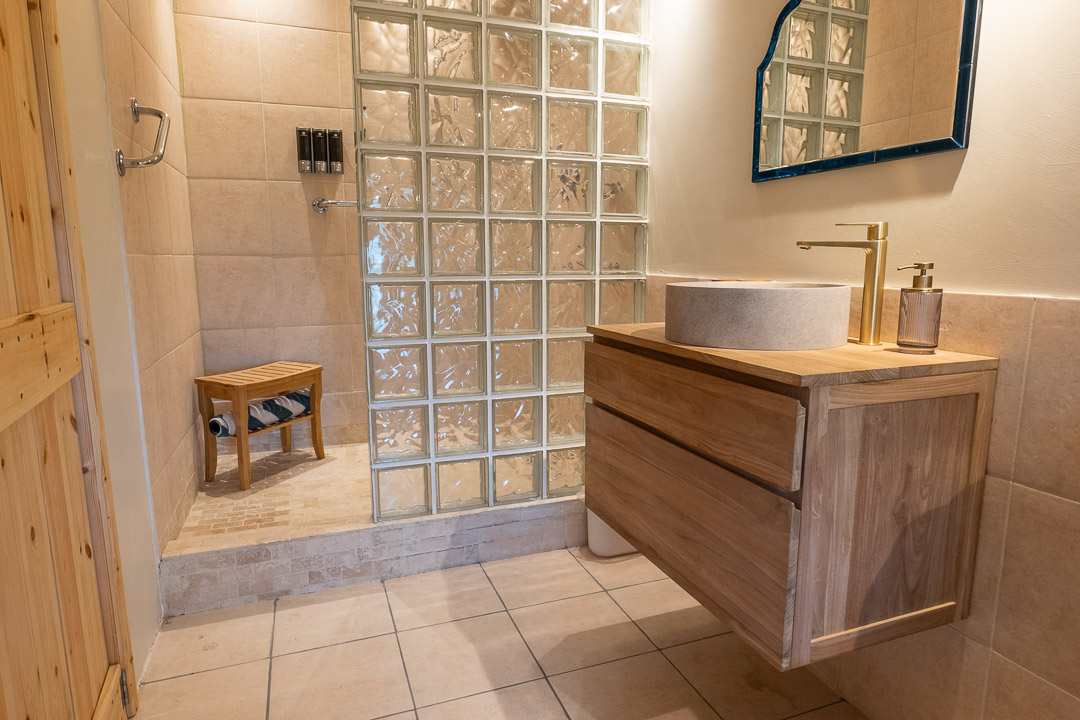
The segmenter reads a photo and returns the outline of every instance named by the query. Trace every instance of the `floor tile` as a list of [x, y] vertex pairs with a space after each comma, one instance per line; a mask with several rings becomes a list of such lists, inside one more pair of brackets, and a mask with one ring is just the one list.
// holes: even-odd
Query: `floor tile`
[[398, 634], [417, 706], [422, 707], [539, 678], [541, 672], [507, 613], [499, 613], [406, 631]]
[[803, 667], [783, 673], [776, 670], [763, 658], [732, 633], [668, 649], [664, 653], [725, 720], [780, 720], [836, 702], [840, 699]]
[[252, 662], [161, 681], [144, 683], [139, 690], [139, 720], [203, 720], [209, 717], [226, 717], [232, 720], [265, 720], [269, 660]]
[[495, 588], [508, 608], [514, 608], [572, 597], [600, 591], [601, 587], [568, 551], [560, 550], [555, 552], [543, 553], [487, 563], [483, 566]]
[[800, 716], [791, 720], [869, 720], [864, 715], [852, 706], [845, 702], [840, 702]]
[[394, 579], [386, 581], [386, 589], [396, 626], [399, 631], [501, 611], [505, 608], [479, 564]]
[[611, 596], [657, 646], [664, 648], [731, 631], [731, 627], [725, 622], [720, 620], [672, 581], [665, 580], [626, 587], [611, 591]]
[[304, 717], [326, 720], [368, 720], [411, 710], [412, 702], [396, 639], [389, 635], [274, 658], [270, 690], [270, 720], [293, 720]]
[[589, 573], [606, 589], [611, 589], [648, 582], [665, 579], [666, 575], [648, 559], [639, 554], [635, 554], [606, 558], [593, 554], [587, 546], [570, 549]]
[[375, 582], [299, 596], [285, 597], [278, 600], [274, 631], [273, 652], [275, 656], [361, 639], [394, 632], [394, 628], [382, 583]]
[[270, 601], [166, 619], [155, 641], [149, 664], [143, 678], [146, 682], [263, 659], [269, 656], [273, 618], [273, 605]]
[[601, 593], [513, 610], [512, 615], [526, 641], [547, 675], [565, 672], [654, 650], [654, 646], [607, 594]]
[[659, 652], [639, 656], [585, 669], [551, 678], [552, 685], [573, 720], [645, 720], [653, 718], [668, 720], [718, 720], [718, 716]]
[[565, 720], [565, 715], [559, 702], [546, 681], [539, 680], [457, 700], [418, 710], [419, 720]]

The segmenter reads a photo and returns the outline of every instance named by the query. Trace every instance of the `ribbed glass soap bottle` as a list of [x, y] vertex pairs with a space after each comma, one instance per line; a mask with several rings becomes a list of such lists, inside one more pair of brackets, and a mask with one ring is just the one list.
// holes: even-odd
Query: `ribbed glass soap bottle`
[[897, 269], [918, 269], [921, 274], [914, 276], [912, 287], [901, 288], [897, 344], [900, 352], [914, 354], [934, 354], [938, 346], [943, 296], [942, 288], [932, 288], [933, 278], [926, 273], [934, 268], [934, 263], [917, 263]]

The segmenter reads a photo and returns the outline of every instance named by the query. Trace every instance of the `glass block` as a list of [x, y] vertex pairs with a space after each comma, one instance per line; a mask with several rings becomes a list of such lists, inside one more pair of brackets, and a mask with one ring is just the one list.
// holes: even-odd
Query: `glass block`
[[780, 164], [781, 137], [780, 124], [780, 118], [762, 118], [759, 151], [759, 167], [774, 167]]
[[552, 222], [548, 224], [547, 245], [547, 271], [552, 274], [580, 274], [591, 273], [594, 267], [595, 247], [595, 224], [591, 222]]
[[458, 12], [474, 15], [479, 15], [482, 0], [425, 0], [425, 7], [440, 10]]
[[430, 495], [429, 468], [427, 464], [412, 466], [375, 469], [375, 476], [379, 499], [379, 519], [402, 519], [431, 513]]
[[586, 28], [595, 28], [595, 10], [596, 0], [549, 0], [549, 22], [551, 23]]
[[523, 150], [535, 152], [540, 152], [540, 100], [533, 96], [489, 93], [488, 143], [491, 149]]
[[548, 340], [548, 361], [547, 384], [548, 389], [561, 388], [581, 388], [584, 383], [584, 338], [559, 338]]
[[541, 320], [541, 287], [539, 281], [493, 281], [492, 286], [492, 333], [497, 335], [539, 333]]
[[859, 127], [824, 125], [824, 138], [822, 156], [826, 158], [859, 152]]
[[375, 462], [382, 462], [404, 460], [428, 456], [428, 434], [427, 407], [422, 405], [401, 407], [372, 409], [371, 414], [371, 422], [373, 441], [372, 454]]
[[644, 158], [647, 151], [647, 109], [643, 107], [605, 104], [603, 110], [603, 154]]
[[594, 305], [593, 292], [594, 286], [592, 281], [582, 280], [573, 281], [548, 281], [548, 331], [565, 332], [584, 331], [587, 325], [592, 321]]
[[499, 340], [492, 342], [492, 388], [495, 393], [513, 393], [540, 389], [539, 371], [541, 362], [540, 340]]
[[487, 461], [483, 458], [469, 460], [439, 463], [436, 466], [437, 489], [438, 499], [437, 503], [439, 511], [448, 512], [479, 508], [487, 505], [488, 487]]
[[641, 322], [644, 315], [645, 280], [603, 280], [600, 285], [600, 324], [620, 324]]
[[426, 379], [425, 346], [407, 346], [368, 348], [368, 365], [370, 396], [373, 401], [388, 401], [406, 399], [422, 399], [427, 396]]
[[429, 208], [434, 211], [451, 212], [482, 212], [483, 203], [482, 158], [477, 156], [457, 155], [434, 155], [428, 154], [428, 185]]
[[601, 231], [600, 266], [601, 273], [622, 273], [645, 272], [645, 244], [646, 226], [642, 224], [612, 223], [603, 223]]
[[386, 155], [381, 153], [366, 152], [361, 154], [362, 174], [364, 185], [364, 208], [371, 210], [419, 211], [421, 206], [420, 183], [421, 179], [419, 155], [413, 154]]
[[863, 78], [861, 74], [835, 72], [830, 70], [827, 77], [825, 111], [827, 117], [857, 122], [861, 119], [861, 103]]
[[422, 251], [422, 223], [418, 220], [367, 218], [362, 222], [364, 250], [363, 254], [365, 274], [369, 276], [415, 276], [423, 274]]
[[548, 492], [548, 497], [556, 497], [576, 494], [585, 484], [585, 447], [578, 447], [548, 451], [548, 470], [547, 474]]
[[424, 286], [419, 283], [368, 283], [367, 288], [368, 296], [367, 315], [368, 340], [376, 340], [402, 338], [420, 338], [425, 336], [424, 307]]
[[414, 145], [419, 145], [418, 104], [418, 95], [416, 86], [361, 82], [358, 86], [358, 104], [360, 108], [361, 141], [367, 143], [380, 143]]
[[553, 89], [589, 93], [594, 92], [596, 85], [596, 41], [591, 39], [557, 35], [550, 35], [548, 41], [548, 59], [549, 65], [548, 86]]
[[354, 56], [358, 58], [358, 67], [361, 72], [367, 72], [412, 77], [416, 77], [415, 56], [415, 31], [414, 18], [409, 15], [401, 15], [372, 11], [354, 11], [355, 43]]
[[480, 148], [482, 141], [482, 92], [458, 89], [428, 88], [427, 93], [428, 144], [434, 145], [473, 148]]
[[605, 29], [616, 32], [639, 35], [643, 34], [644, 0], [606, 0]]
[[479, 282], [460, 283], [452, 282], [431, 283], [432, 321], [432, 328], [434, 336], [477, 335], [484, 334], [485, 326], [484, 295], [484, 284]]
[[441, 397], [484, 394], [485, 388], [486, 346], [482, 343], [446, 343], [432, 345], [434, 396]]
[[437, 456], [470, 454], [487, 450], [487, 430], [486, 405], [484, 401], [477, 400], [440, 404], [435, 404], [435, 419], [436, 423], [435, 448]]
[[855, 68], [862, 68], [865, 64], [865, 59], [867, 28], [866, 21], [834, 15], [831, 19], [831, 28], [829, 42], [829, 63], [840, 64]]
[[482, 220], [431, 219], [429, 223], [431, 274], [441, 276], [484, 275], [484, 233]]
[[491, 158], [489, 170], [490, 174], [491, 211], [498, 213], [521, 214], [538, 214], [540, 209], [540, 191], [541, 185], [539, 160], [511, 158]]
[[526, 453], [511, 455], [499, 456], [494, 459], [495, 504], [509, 504], [539, 498], [541, 494], [541, 484], [542, 462], [540, 453]]
[[548, 161], [548, 182], [547, 209], [553, 213], [582, 214], [592, 214], [595, 205], [593, 193], [595, 166], [591, 164], [555, 161]]
[[595, 140], [596, 104], [591, 102], [550, 99], [548, 103], [548, 148], [550, 152], [594, 155], [595, 151]]
[[646, 213], [646, 200], [647, 196], [646, 175], [647, 169], [643, 166], [604, 164], [602, 168], [602, 188], [603, 194], [601, 212], [607, 215], [630, 215], [643, 218]]
[[585, 441], [585, 396], [580, 393], [570, 395], [552, 395], [548, 397], [548, 410], [547, 414], [548, 432], [548, 442], [554, 444]]
[[469, 23], [457, 23], [428, 19], [425, 23], [425, 73], [428, 78], [441, 78], [473, 82], [480, 82], [480, 26]]
[[822, 152], [822, 127], [819, 123], [784, 120], [783, 129], [781, 160], [784, 165], [796, 164], [820, 159]]
[[542, 399], [537, 397], [498, 399], [493, 402], [493, 445], [496, 450], [513, 448], [539, 446], [542, 441]]
[[778, 114], [782, 112], [784, 72], [782, 64], [773, 61], [765, 70], [762, 79], [762, 107], [764, 112]]
[[492, 220], [490, 224], [491, 250], [491, 273], [497, 275], [536, 275], [540, 273], [540, 222], [532, 221]]
[[643, 46], [608, 42], [604, 46], [604, 93], [641, 97], [645, 95], [646, 61], [646, 50]]
[[798, 66], [789, 64], [787, 68], [784, 101], [784, 108], [787, 113], [793, 113], [821, 117], [823, 113], [823, 71], [819, 68]]
[[499, 26], [488, 26], [488, 83], [531, 87], [539, 87], [541, 72], [540, 66], [541, 56], [541, 36], [539, 32]]
[[510, 18], [530, 22], [539, 22], [540, 14], [541, 0], [488, 0], [488, 16]]
[[829, 26], [826, 13], [809, 10], [798, 10], [790, 15], [785, 24], [787, 43], [787, 56], [792, 59], [805, 59], [817, 62], [825, 62], [826, 46], [829, 33]]

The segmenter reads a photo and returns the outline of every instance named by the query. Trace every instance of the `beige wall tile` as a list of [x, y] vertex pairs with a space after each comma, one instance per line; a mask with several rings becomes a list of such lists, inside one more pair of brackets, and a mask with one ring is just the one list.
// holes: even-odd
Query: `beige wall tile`
[[959, 33], [955, 31], [946, 31], [918, 41], [915, 48], [914, 81], [912, 91], [911, 113], [916, 114], [937, 110], [953, 108], [956, 102], [960, 38]]
[[191, 221], [195, 252], [201, 255], [271, 255], [270, 209], [267, 182], [259, 180], [193, 179], [189, 181], [191, 209]]
[[167, 254], [172, 246], [172, 232], [171, 223], [173, 215], [170, 209], [170, 200], [167, 176], [169, 166], [163, 162], [149, 167], [139, 169], [143, 176], [146, 193], [150, 235], [151, 249], [154, 254]]
[[188, 13], [196, 15], [244, 20], [257, 20], [256, 0], [175, 0], [176, 13]]
[[911, 143], [925, 142], [952, 136], [955, 110], [952, 106], [948, 108], [914, 115], [910, 118], [909, 139]]
[[869, 57], [883, 53], [905, 45], [913, 44], [916, 40], [918, 6], [919, 0], [875, 0], [870, 6], [867, 41], [867, 56]]
[[866, 716], [861, 713], [851, 705], [847, 703], [839, 703], [799, 716], [799, 720], [867, 720]]
[[354, 77], [352, 61], [352, 37], [348, 32], [338, 33], [337, 39], [338, 43], [339, 103], [340, 108], [353, 108], [355, 103], [354, 96]]
[[646, 322], [663, 322], [665, 318], [666, 298], [666, 286], [673, 282], [681, 282], [704, 281], [709, 278], [686, 277], [667, 275], [646, 275]]
[[342, 3], [337, 0], [311, 0], [302, 4], [291, 0], [257, 0], [258, 18], [259, 22], [297, 27], [339, 31], [345, 31], [349, 29], [347, 24], [348, 16], [342, 13]]
[[885, 148], [908, 144], [910, 135], [910, 118], [904, 118], [863, 125], [860, 130], [859, 147], [862, 151]]
[[199, 309], [203, 329], [275, 327], [278, 308], [274, 287], [274, 270], [272, 257], [201, 256], [196, 258], [196, 272], [199, 291]]
[[253, 23], [233, 20], [181, 14], [176, 17], [177, 40], [184, 67], [184, 97], [257, 101], [261, 99], [261, 88], [257, 26]]
[[264, 108], [264, 121], [267, 162], [267, 178], [272, 180], [311, 181], [330, 183], [340, 183], [345, 175], [315, 175], [299, 173], [297, 163], [296, 127], [306, 127], [348, 130], [351, 134], [352, 127], [342, 128], [340, 110], [327, 108], [266, 104]]
[[277, 307], [277, 324], [279, 328], [318, 325], [347, 325], [350, 321], [346, 267], [341, 257], [300, 257], [274, 257], [275, 283], [275, 303]]
[[107, 3], [102, 3], [100, 8], [102, 24], [102, 40], [104, 49], [106, 78], [111, 123], [113, 128], [129, 137], [134, 134], [134, 121], [130, 108], [130, 98], [136, 94], [135, 87], [134, 61], [132, 53], [131, 35], [122, 18], [114, 7]]
[[194, 250], [193, 243], [189, 187], [186, 177], [170, 165], [166, 165], [165, 170], [171, 244], [168, 249], [169, 254], [178, 255], [192, 255]]
[[153, 48], [151, 55], [174, 90], [178, 93], [180, 88], [179, 75], [179, 63], [176, 42], [175, 20], [172, 0], [148, 0], [151, 4], [151, 15], [153, 19], [153, 30], [155, 37], [151, 44]]
[[206, 374], [216, 374], [266, 364], [277, 360], [276, 333], [275, 328], [260, 328], [256, 329], [235, 329], [205, 330], [201, 332], [204, 351], [204, 365]]
[[134, 325], [138, 358], [140, 371], [146, 370], [163, 355], [164, 331], [159, 320], [158, 295], [154, 290], [154, 256], [130, 254], [127, 256], [128, 268], [128, 279], [131, 295], [133, 321]]
[[1004, 480], [989, 476], [985, 480], [973, 582], [970, 613], [966, 619], [955, 624], [956, 628], [982, 644], [989, 646], [993, 629], [1005, 542], [1005, 534], [1011, 488], [1011, 484]]
[[[342, 129], [343, 139], [343, 154], [344, 158], [343, 169], [343, 179], [346, 185], [351, 185], [355, 194], [356, 171], [355, 112], [351, 109], [342, 109], [341, 114], [341, 119], [339, 124]], [[352, 95], [343, 98], [343, 103], [347, 108], [351, 108], [353, 103]], [[346, 199], [355, 199], [355, 195]], [[349, 78], [351, 83], [351, 74]]]
[[350, 327], [345, 325], [315, 327], [277, 327], [277, 351], [279, 359], [322, 364], [324, 368], [323, 377], [324, 392], [341, 392], [352, 390], [352, 361]]
[[992, 658], [984, 720], [1014, 720], [1018, 718], [1038, 718], [1042, 720], [1068, 720], [1080, 717], [1080, 698], [1067, 693], [998, 654], [994, 653]]
[[956, 29], [958, 35], [963, 20], [964, 10], [964, 3], [958, 2], [942, 2], [938, 0], [918, 0], [917, 38], [921, 39], [940, 33], [949, 29]]
[[337, 34], [331, 32], [274, 25], [259, 25], [259, 35], [263, 97], [265, 102], [309, 106], [338, 107], [340, 92], [338, 73], [339, 64]]
[[129, 15], [128, 0], [107, 0], [107, 4], [111, 6], [126, 26], [129, 21]]
[[1036, 300], [1014, 475], [1014, 479], [1022, 484], [1075, 500], [1080, 500], [1080, 477], [1076, 469], [1080, 461], [1080, 365], [1076, 360], [1076, 351], [1080, 344], [1080, 301], [1040, 298]]
[[189, 177], [200, 178], [266, 179], [266, 168], [263, 131], [262, 104], [200, 99], [184, 99], [188, 151]]
[[[145, 176], [139, 173], [127, 173], [124, 177], [118, 178], [125, 247], [127, 253], [145, 254], [152, 252], [152, 240], [150, 231]], [[130, 139], [118, 133], [114, 133], [114, 143], [128, 156], [138, 156], [141, 152]]]
[[912, 82], [915, 59], [915, 46], [912, 44], [899, 47], [872, 57], [867, 58], [864, 78], [862, 104], [862, 123], [868, 125], [908, 117], [911, 113], [911, 104]]
[[994, 650], [1074, 695], [1080, 695], [1080, 677], [1075, 670], [1080, 664], [1080, 625], [1076, 621], [1076, 598], [1080, 596], [1080, 504], [1014, 484], [1009, 512], [1008, 531], [993, 643]]
[[302, 182], [269, 182], [269, 191], [271, 214], [271, 238], [274, 255], [307, 256], [346, 255], [345, 208], [329, 208], [323, 215], [313, 211], [312, 204], [316, 198], [343, 199], [341, 193], [342, 185], [338, 183], [309, 180]]

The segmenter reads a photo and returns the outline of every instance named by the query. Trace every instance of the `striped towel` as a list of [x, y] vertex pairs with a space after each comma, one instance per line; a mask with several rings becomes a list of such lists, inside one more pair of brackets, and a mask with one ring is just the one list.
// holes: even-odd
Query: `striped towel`
[[[310, 390], [299, 390], [283, 396], [278, 396], [254, 402], [248, 405], [248, 432], [254, 432], [274, 424], [308, 413], [310, 409]], [[236, 426], [233, 412], [226, 412], [212, 418], [209, 422], [209, 429], [212, 434], [218, 437], [236, 436]]]

